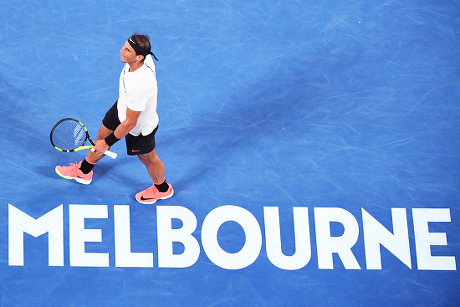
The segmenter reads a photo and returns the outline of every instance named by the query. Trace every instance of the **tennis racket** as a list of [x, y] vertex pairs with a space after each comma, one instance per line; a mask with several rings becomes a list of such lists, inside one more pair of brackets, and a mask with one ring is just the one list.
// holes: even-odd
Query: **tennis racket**
[[[56, 123], [52, 129], [50, 135], [50, 140], [52, 145], [57, 149], [63, 152], [72, 152], [86, 149], [90, 149], [93, 151], [94, 143], [90, 137], [86, 127], [85, 128], [84, 124], [77, 120], [72, 118], [64, 118]], [[114, 159], [117, 157], [117, 154], [113, 152], [107, 150], [104, 154]], [[85, 146], [87, 139], [89, 142], [89, 144]]]

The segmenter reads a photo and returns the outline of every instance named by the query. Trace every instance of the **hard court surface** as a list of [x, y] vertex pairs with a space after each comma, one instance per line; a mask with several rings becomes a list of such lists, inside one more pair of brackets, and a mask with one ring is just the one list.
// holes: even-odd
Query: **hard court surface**
[[[458, 261], [460, 254], [460, 103], [459, 49], [460, 7], [456, 1], [397, 0], [313, 1], [308, 0], [266, 1], [107, 1], [1, 1], [0, 38], [2, 51], [0, 59], [0, 306], [456, 306], [460, 303], [458, 266], [448, 269], [421, 269], [414, 225], [414, 210], [431, 208], [444, 213], [442, 221], [428, 221], [428, 258]], [[119, 74], [123, 66], [119, 59], [119, 50], [134, 31], [149, 33], [156, 57], [160, 124], [157, 136], [157, 151], [166, 166], [166, 176], [175, 189], [175, 196], [151, 206], [139, 205], [133, 195], [152, 184], [144, 166], [134, 157], [127, 157], [122, 140], [111, 148], [120, 155], [115, 161], [106, 157], [96, 166], [92, 185], [85, 186], [57, 177], [54, 166], [83, 160], [86, 152], [64, 154], [51, 147], [48, 135], [53, 124], [63, 117], [74, 117], [85, 123], [94, 137], [104, 114], [117, 98]], [[235, 208], [256, 220], [262, 236], [260, 250], [243, 268], [231, 269], [218, 266], [219, 260], [205, 251], [202, 240], [213, 236], [202, 227], [207, 216], [224, 208]], [[178, 207], [197, 218], [191, 239], [199, 245], [199, 257], [185, 268], [160, 266], [158, 230], [160, 206], [168, 211]], [[22, 227], [12, 216], [13, 208], [36, 220], [55, 209], [62, 210], [63, 265], [50, 266], [48, 248], [51, 235], [47, 232], [35, 237], [23, 229], [23, 265], [11, 265], [12, 251], [19, 243], [8, 240], [13, 228]], [[388, 237], [400, 230], [393, 229], [392, 208], [402, 208], [409, 243], [404, 264], [402, 255], [380, 245], [381, 269], [370, 269], [364, 235], [376, 235], [363, 228], [363, 217], [366, 212], [387, 229]], [[308, 217], [296, 221], [309, 231], [310, 257], [301, 268], [287, 269], [275, 265], [267, 252], [267, 228], [280, 225], [282, 252], [291, 257], [302, 244], [294, 240], [294, 208], [308, 208]], [[86, 217], [80, 230], [89, 234], [81, 254], [109, 255], [108, 266], [71, 265], [75, 233], [69, 230], [69, 222], [84, 205], [107, 211], [107, 218]], [[116, 265], [115, 241], [120, 239], [114, 231], [115, 210], [129, 208], [130, 252], [153, 256], [153, 267], [124, 267]], [[229, 218], [219, 227], [216, 240], [231, 262], [251, 248], [254, 238], [244, 222]], [[324, 252], [318, 253], [319, 233], [342, 243], [354, 228], [357, 234], [346, 254], [332, 253], [333, 268], [323, 268]], [[316, 226], [322, 218], [318, 212], [342, 212], [338, 220], [331, 218], [327, 234]], [[266, 223], [263, 208], [278, 208], [279, 223]], [[191, 252], [186, 245], [172, 238], [174, 256]], [[172, 218], [171, 234], [191, 224], [177, 217]], [[94, 242], [94, 232], [101, 234], [100, 242]], [[358, 267], [350, 268], [350, 259], [355, 259]], [[343, 223], [342, 217], [351, 218], [351, 224]]]

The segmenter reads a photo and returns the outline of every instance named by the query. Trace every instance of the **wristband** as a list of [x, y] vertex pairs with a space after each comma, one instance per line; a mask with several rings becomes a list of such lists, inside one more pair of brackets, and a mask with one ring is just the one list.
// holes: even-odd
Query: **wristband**
[[117, 138], [114, 134], [114, 132], [113, 132], [105, 138], [105, 141], [110, 147], [118, 141], [121, 140]]

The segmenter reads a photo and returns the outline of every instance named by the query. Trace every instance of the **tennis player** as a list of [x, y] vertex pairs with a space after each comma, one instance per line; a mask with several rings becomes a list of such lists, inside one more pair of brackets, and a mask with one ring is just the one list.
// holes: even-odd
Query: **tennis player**
[[137, 155], [141, 162], [145, 165], [150, 176], [153, 181], [153, 185], [145, 190], [137, 193], [135, 197], [138, 202], [145, 204], [152, 204], [161, 199], [165, 199], [174, 195], [173, 187], [165, 180], [165, 166], [156, 153], [155, 135], [158, 128], [159, 119], [156, 111], [157, 103], [157, 85], [155, 67], [152, 57], [157, 60], [151, 49], [150, 41], [148, 36], [135, 33], [124, 43], [124, 47], [120, 50], [122, 63], [126, 63], [120, 75], [119, 88], [119, 100], [107, 111], [95, 141], [94, 152], [90, 151], [83, 161], [69, 166], [57, 166], [55, 170], [57, 174], [66, 179], [73, 179], [82, 184], [91, 184], [94, 166], [104, 155], [105, 151], [122, 138], [125, 138], [127, 154], [132, 156]]

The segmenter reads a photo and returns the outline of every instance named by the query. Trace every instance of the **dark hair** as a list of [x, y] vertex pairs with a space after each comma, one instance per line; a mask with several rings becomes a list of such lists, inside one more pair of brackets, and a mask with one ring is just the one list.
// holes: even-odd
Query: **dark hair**
[[151, 52], [151, 46], [149, 38], [149, 36], [144, 34], [140, 34], [136, 32], [130, 37], [135, 41], [135, 43], [138, 45], [144, 50], [148, 53], [146, 54], [138, 54], [136, 51], [136, 54], [141, 55], [143, 55], [145, 60], [145, 56]]

